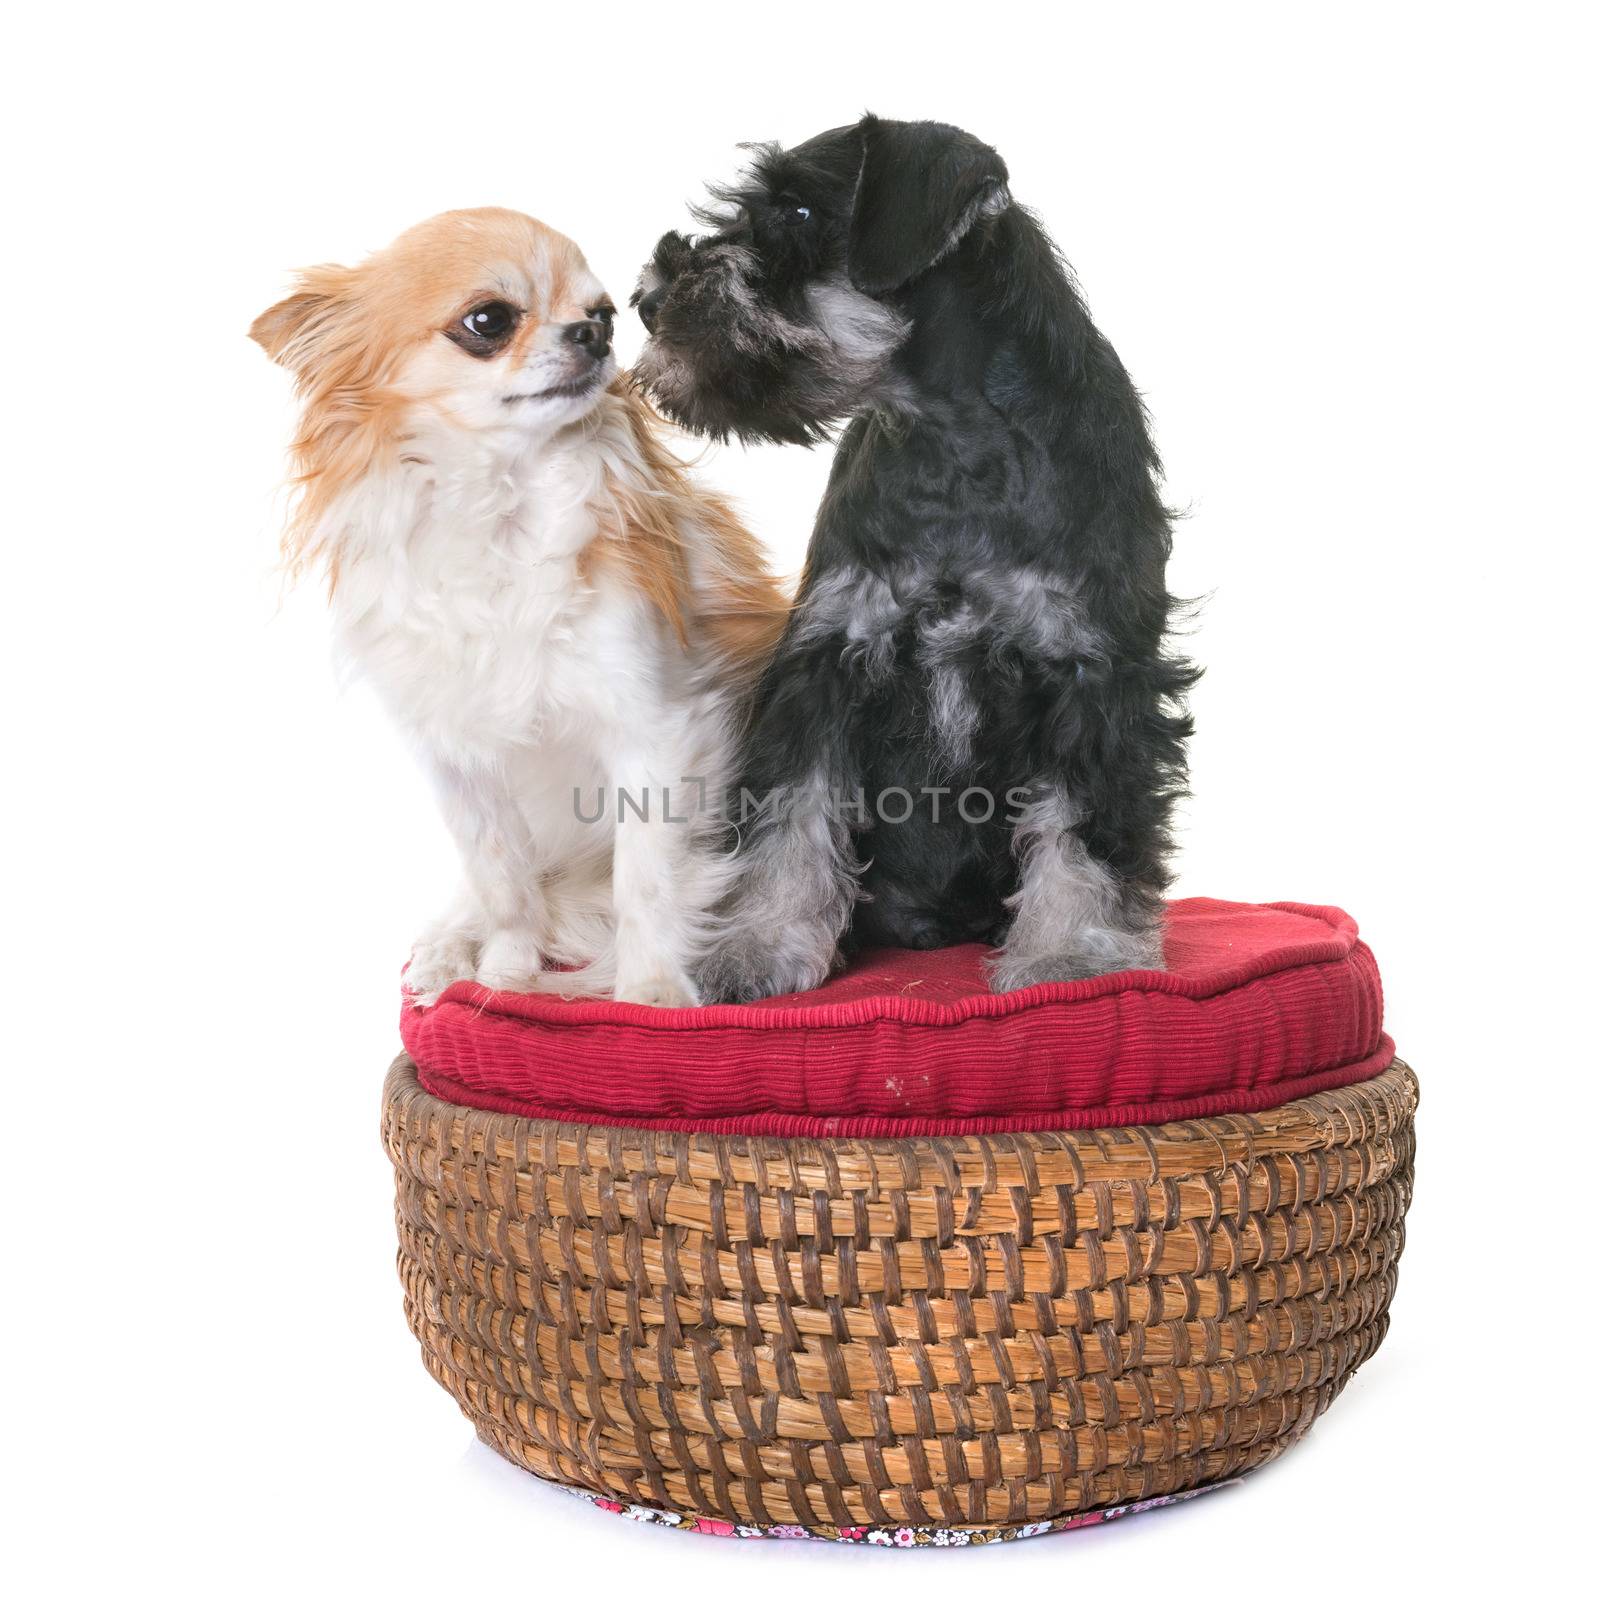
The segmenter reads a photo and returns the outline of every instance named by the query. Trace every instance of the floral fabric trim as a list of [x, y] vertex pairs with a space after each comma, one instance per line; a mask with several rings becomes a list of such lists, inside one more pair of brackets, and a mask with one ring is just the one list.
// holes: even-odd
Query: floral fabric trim
[[1230, 1479], [1171, 1494], [1026, 1524], [983, 1527], [901, 1526], [809, 1527], [787, 1524], [740, 1524], [625, 1502], [562, 1485], [570, 1493], [604, 1510], [636, 1521], [719, 1537], [806, 1540], [905, 1548], [967, 1546], [1007, 1542], [1091, 1526], [1190, 1500], [1238, 1481]]

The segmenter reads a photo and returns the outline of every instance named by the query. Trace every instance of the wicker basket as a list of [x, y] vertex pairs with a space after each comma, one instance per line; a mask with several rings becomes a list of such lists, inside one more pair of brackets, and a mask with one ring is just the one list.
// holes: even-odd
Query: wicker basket
[[386, 1080], [383, 1136], [397, 1175], [399, 1262], [408, 1317], [428, 1367], [494, 1450], [545, 1479], [695, 1521], [808, 1530], [1029, 1527], [1217, 1482], [1272, 1459], [1306, 1431], [1385, 1335], [1411, 1189], [1416, 1077], [1398, 1061], [1375, 1080], [1252, 1115], [1091, 1132], [829, 1141], [686, 1135], [525, 1119], [448, 1105], [424, 1092], [404, 1055]]

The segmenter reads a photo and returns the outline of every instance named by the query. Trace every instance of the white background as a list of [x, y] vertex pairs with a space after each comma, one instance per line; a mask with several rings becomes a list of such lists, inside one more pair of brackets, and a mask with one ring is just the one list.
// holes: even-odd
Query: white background
[[[1321, 1587], [1357, 1594], [1514, 1583], [1535, 1594], [1584, 1528], [1561, 1503], [1593, 1480], [1593, 1036], [1575, 1004], [1595, 983], [1590, 931], [1594, 484], [1593, 44], [1579, 7], [711, 6], [257, 5], [58, 7], [11, 25], [1, 101], [8, 161], [3, 626], [8, 746], [6, 1425], [11, 1562], [32, 1566], [16, 1593], [581, 1592], [970, 1593], [973, 1583], [1148, 1593]], [[1094, 313], [1148, 397], [1180, 524], [1173, 587], [1209, 597], [1190, 647], [1204, 664], [1180, 892], [1335, 902], [1355, 913], [1385, 969], [1390, 1028], [1424, 1081], [1417, 1199], [1391, 1339], [1303, 1446], [1243, 1488], [1126, 1524], [999, 1550], [909, 1556], [677, 1537], [591, 1512], [489, 1456], [423, 1371], [401, 1317], [377, 1091], [395, 1042], [397, 967], [453, 869], [421, 782], [364, 691], [336, 692], [317, 593], [280, 598], [273, 568], [289, 385], [243, 335], [300, 264], [355, 258], [436, 209], [495, 202], [529, 210], [576, 237], [615, 295], [706, 179], [731, 173], [741, 139], [798, 140], [867, 110], [959, 122], [993, 143], [1078, 270]], [[799, 563], [827, 452], [723, 449], [705, 462], [790, 570]]]

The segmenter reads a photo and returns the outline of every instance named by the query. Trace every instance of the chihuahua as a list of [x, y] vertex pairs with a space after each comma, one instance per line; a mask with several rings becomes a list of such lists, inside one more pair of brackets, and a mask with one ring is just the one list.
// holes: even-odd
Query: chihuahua
[[449, 212], [419, 225], [357, 267], [319, 266], [301, 273], [294, 293], [256, 319], [250, 335], [294, 376], [302, 408], [292, 447], [297, 497], [283, 543], [287, 568], [325, 574], [340, 643], [420, 751], [462, 859], [465, 880], [457, 900], [414, 944], [405, 984], [419, 1005], [468, 978], [491, 988], [586, 993], [664, 1007], [697, 1003], [693, 973], [711, 943], [732, 870], [718, 801], [736, 776], [738, 743], [752, 687], [780, 635], [788, 607], [754, 540], [720, 499], [693, 487], [653, 414], [619, 370], [611, 348], [615, 307], [573, 242], [532, 218], [505, 209]]

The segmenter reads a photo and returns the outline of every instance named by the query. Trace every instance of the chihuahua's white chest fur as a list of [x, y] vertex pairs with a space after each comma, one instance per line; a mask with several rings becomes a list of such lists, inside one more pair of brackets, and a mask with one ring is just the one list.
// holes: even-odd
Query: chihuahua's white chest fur
[[376, 687], [397, 719], [439, 759], [467, 768], [492, 764], [547, 742], [573, 724], [589, 726], [608, 674], [602, 651], [616, 631], [600, 595], [583, 574], [582, 554], [597, 536], [593, 469], [562, 441], [516, 452], [476, 449], [477, 441], [439, 439], [426, 459], [411, 450], [390, 476], [361, 486], [349, 506], [351, 530], [334, 603], [341, 642]]

